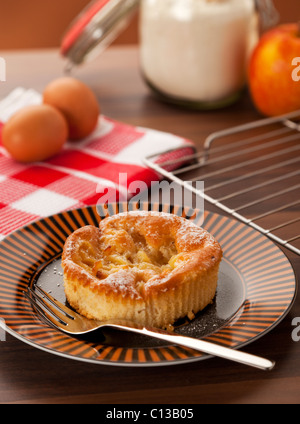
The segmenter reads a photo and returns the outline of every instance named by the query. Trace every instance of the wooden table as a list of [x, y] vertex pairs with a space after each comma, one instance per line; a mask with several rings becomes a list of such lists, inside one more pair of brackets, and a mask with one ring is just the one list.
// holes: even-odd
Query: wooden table
[[[300, 402], [300, 343], [292, 341], [292, 320], [300, 315], [300, 300], [298, 296], [294, 307], [282, 323], [269, 334], [247, 347], [247, 352], [271, 358], [277, 362], [276, 370], [266, 373], [218, 359], [174, 367], [143, 369], [130, 369], [91, 365], [67, 360], [32, 348], [8, 335], [6, 342], [0, 342], [0, 403], [43, 403], [138, 404], [207, 404], [225, 403], [229, 404], [254, 403], [287, 404]], [[202, 113], [188, 111], [158, 102], [149, 92], [140, 75], [137, 49], [133, 47], [117, 48], [110, 49], [95, 62], [75, 72], [76, 76], [87, 82], [97, 93], [104, 114], [132, 125], [144, 126], [174, 133], [194, 140], [200, 148], [204, 140], [211, 132], [255, 120], [260, 118], [246, 94], [238, 104], [222, 111]], [[0, 98], [19, 85], [40, 90], [52, 79], [62, 74], [63, 65], [57, 51], [51, 51], [0, 53], [7, 61], [7, 83], [0, 83]], [[299, 278], [300, 272], [300, 258], [292, 253], [287, 253]]]

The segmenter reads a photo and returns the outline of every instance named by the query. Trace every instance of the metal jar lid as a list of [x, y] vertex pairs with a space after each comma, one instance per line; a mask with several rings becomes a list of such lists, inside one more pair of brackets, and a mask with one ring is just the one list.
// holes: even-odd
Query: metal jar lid
[[114, 41], [115, 38], [124, 30], [131, 20], [138, 8], [141, 0], [97, 0], [90, 3], [81, 13], [71, 25], [67, 31], [62, 41], [61, 50], [61, 54], [68, 59], [70, 66], [82, 64], [93, 59]]

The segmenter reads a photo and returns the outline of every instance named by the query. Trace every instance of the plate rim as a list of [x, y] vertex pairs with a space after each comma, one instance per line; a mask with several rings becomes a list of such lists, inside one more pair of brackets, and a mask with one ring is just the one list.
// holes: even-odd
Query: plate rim
[[[129, 368], [136, 367], [142, 368], [145, 367], [171, 366], [192, 363], [212, 358], [211, 354], [184, 358], [179, 358], [172, 360], [164, 360], [157, 362], [124, 362], [114, 361], [103, 359], [86, 358], [68, 353], [61, 352], [52, 348], [46, 347], [27, 338], [8, 326], [2, 316], [0, 308], [0, 327], [9, 334], [24, 343], [42, 351], [67, 359], [71, 359], [76, 361], [104, 366], [125, 367]], [[283, 313], [266, 329], [254, 336], [232, 348], [238, 350], [253, 343], [272, 331], [286, 318], [293, 306], [297, 297], [299, 287], [297, 275], [291, 261], [281, 248], [273, 241], [265, 235], [250, 227], [234, 218], [223, 215], [212, 211], [206, 210], [204, 213], [204, 221], [209, 216], [214, 216], [239, 225], [243, 228], [247, 228], [251, 233], [255, 233], [276, 248], [287, 262], [293, 275], [294, 287], [294, 292], [289, 304]], [[49, 219], [64, 216], [76, 212], [85, 210], [99, 213], [97, 206], [90, 206], [68, 210], [40, 219], [22, 227], [10, 234], [0, 241], [0, 253], [3, 244], [6, 240], [17, 234], [25, 231], [31, 226], [35, 224], [43, 223]], [[173, 209], [177, 206], [169, 205], [162, 205], [155, 203], [144, 202], [142, 204], [152, 208], [153, 206], [161, 208], [166, 206]], [[244, 303], [224, 326], [226, 327], [236, 316], [244, 306]], [[126, 202], [119, 202], [108, 205], [111, 207], [116, 207], [119, 209], [120, 205], [126, 205]], [[215, 332], [219, 332], [223, 327], [219, 327]], [[230, 262], [236, 269], [236, 264]], [[36, 274], [36, 269], [33, 274]], [[190, 210], [192, 208], [185, 208]]]

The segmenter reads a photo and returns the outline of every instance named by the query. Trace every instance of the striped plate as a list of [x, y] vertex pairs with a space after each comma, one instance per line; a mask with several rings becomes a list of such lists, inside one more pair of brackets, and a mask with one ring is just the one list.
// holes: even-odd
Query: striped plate
[[[172, 346], [126, 333], [105, 332], [100, 335], [95, 333], [84, 340], [71, 337], [56, 330], [41, 321], [24, 297], [23, 292], [29, 286], [40, 285], [60, 301], [65, 302], [60, 257], [66, 238], [75, 230], [85, 225], [96, 225], [108, 214], [112, 215], [127, 209], [127, 203], [115, 205], [109, 205], [108, 209], [92, 207], [62, 213], [34, 223], [10, 235], [0, 243], [0, 325], [9, 333], [32, 346], [57, 355], [91, 363], [122, 366], [149, 366], [170, 365], [201, 360], [209, 357], [198, 352], [177, 346]], [[241, 348], [270, 331], [286, 316], [294, 301], [296, 293], [296, 282], [293, 270], [288, 260], [281, 250], [267, 238], [254, 230], [237, 221], [212, 213], [195, 213], [189, 217], [191, 211], [176, 207], [143, 204], [139, 207], [145, 210], [157, 210], [188, 217], [211, 232], [221, 244], [224, 251], [224, 259], [221, 267], [218, 291], [215, 301], [191, 323], [183, 322], [177, 324], [176, 331], [185, 335], [200, 338], [232, 348]]]

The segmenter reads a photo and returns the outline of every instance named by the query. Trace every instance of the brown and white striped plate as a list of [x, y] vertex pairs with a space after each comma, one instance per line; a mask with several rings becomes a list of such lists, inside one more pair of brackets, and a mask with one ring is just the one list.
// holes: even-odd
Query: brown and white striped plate
[[[10, 235], [0, 243], [0, 325], [9, 333], [32, 346], [57, 355], [72, 359], [99, 364], [123, 366], [159, 366], [179, 364], [205, 359], [209, 357], [198, 352], [177, 346], [172, 346], [126, 333], [109, 332], [94, 333], [85, 339], [71, 337], [58, 331], [41, 321], [22, 293], [29, 286], [39, 285], [59, 300], [65, 302], [62, 271], [60, 257], [66, 238], [77, 229], [86, 225], [97, 225], [107, 211], [102, 208], [88, 207], [83, 209], [65, 212], [34, 223]], [[196, 317], [193, 322], [179, 322], [175, 330], [184, 335], [200, 338], [233, 348], [240, 348], [261, 337], [274, 328], [286, 316], [293, 304], [296, 293], [296, 281], [294, 272], [284, 253], [271, 241], [260, 233], [237, 221], [209, 212], [203, 214], [196, 212], [191, 219], [205, 228], [216, 237], [225, 252], [221, 268], [217, 295], [214, 303]], [[158, 210], [187, 217], [188, 212], [176, 207], [145, 204], [140, 205], [145, 210]], [[111, 215], [126, 210], [127, 204], [109, 205], [107, 212]]]

